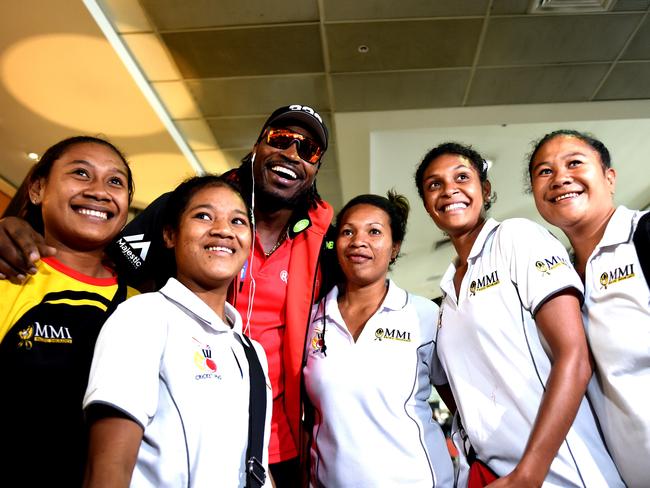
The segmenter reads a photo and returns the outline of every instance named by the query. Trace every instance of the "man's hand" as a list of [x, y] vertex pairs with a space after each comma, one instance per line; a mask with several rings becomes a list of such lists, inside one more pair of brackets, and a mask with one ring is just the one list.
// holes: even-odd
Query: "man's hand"
[[43, 257], [53, 256], [57, 249], [46, 244], [43, 237], [38, 233], [24, 220], [16, 217], [7, 217], [0, 220], [0, 279], [9, 279], [12, 283], [21, 284], [26, 278], [27, 274], [36, 274], [35, 263]]

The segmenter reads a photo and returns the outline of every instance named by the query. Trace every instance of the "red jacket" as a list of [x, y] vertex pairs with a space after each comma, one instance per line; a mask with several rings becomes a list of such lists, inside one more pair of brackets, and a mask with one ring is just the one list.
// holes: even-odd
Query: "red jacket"
[[[301, 443], [300, 435], [301, 411], [301, 374], [305, 344], [312, 304], [316, 301], [321, 285], [321, 273], [319, 261], [322, 248], [332, 249], [332, 244], [325, 244], [325, 238], [333, 216], [333, 208], [327, 203], [322, 200], [315, 209], [309, 209], [307, 213], [294, 214], [289, 223], [289, 237], [293, 240], [288, 274], [284, 340], [283, 346], [284, 394], [284, 406], [296, 446], [300, 449]], [[239, 276], [232, 287], [229, 302], [236, 304], [239, 282]], [[264, 285], [258, 281], [255, 293], [264, 293]], [[306, 219], [309, 223], [308, 227], [298, 230]], [[299, 221], [301, 225], [295, 226]]]

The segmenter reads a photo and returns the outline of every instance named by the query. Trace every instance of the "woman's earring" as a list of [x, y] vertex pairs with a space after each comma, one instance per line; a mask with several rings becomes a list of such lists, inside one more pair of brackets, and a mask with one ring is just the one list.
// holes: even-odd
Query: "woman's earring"
[[497, 193], [495, 192], [491, 192], [490, 194], [485, 197], [484, 208], [486, 211], [490, 209], [493, 203], [496, 202], [497, 198]]

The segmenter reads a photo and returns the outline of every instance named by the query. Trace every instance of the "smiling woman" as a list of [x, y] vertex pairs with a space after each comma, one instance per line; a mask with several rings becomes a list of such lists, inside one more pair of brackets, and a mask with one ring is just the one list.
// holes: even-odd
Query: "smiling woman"
[[[547, 486], [551, 487], [624, 486], [603, 443], [589, 404], [584, 396], [591, 374], [589, 356], [580, 314], [582, 287], [564, 248], [547, 230], [525, 219], [511, 219], [501, 222], [486, 217], [485, 210], [490, 202], [491, 187], [487, 177], [487, 164], [478, 152], [467, 146], [448, 142], [431, 150], [423, 159], [416, 173], [416, 184], [426, 210], [439, 228], [449, 234], [457, 254], [441, 281], [443, 296], [437, 334], [437, 353], [444, 369], [464, 427], [454, 438], [461, 455], [477, 459], [469, 469], [470, 480], [481, 473], [481, 462], [485, 464], [500, 478], [489, 486]], [[471, 453], [466, 448], [468, 439], [473, 449]]]
[[[225, 486], [258, 488], [264, 484], [264, 470], [268, 463], [268, 441], [270, 433], [271, 399], [265, 355], [260, 345], [243, 335], [241, 316], [226, 300], [229, 287], [251, 252], [252, 232], [248, 208], [237, 189], [219, 176], [194, 177], [178, 186], [169, 196], [163, 216], [165, 245], [175, 254], [176, 273], [159, 292], [142, 294], [122, 304], [108, 320], [99, 337], [83, 407], [91, 422], [87, 486], [146, 487], [208, 486], [218, 484]], [[246, 468], [253, 456], [254, 473], [263, 481], [256, 484]], [[254, 433], [257, 426], [262, 429], [258, 437], [249, 436], [249, 422]]]
[[[434, 337], [437, 306], [428, 299], [408, 293], [387, 277], [389, 266], [395, 262], [405, 235], [409, 206], [407, 198], [390, 192], [388, 198], [376, 195], [363, 195], [353, 198], [338, 214], [336, 222], [336, 251], [342, 274], [339, 284], [315, 307], [308, 335], [304, 372], [306, 391], [314, 413], [311, 454], [311, 486], [399, 486], [444, 488], [453, 486], [453, 469], [441, 429], [433, 420], [428, 401], [432, 384], [444, 383], [444, 375], [436, 358]], [[378, 463], [378, 459], [391, 461]]]
[[650, 365], [648, 359], [650, 339], [650, 290], [647, 285], [650, 276], [644, 276], [641, 265], [644, 251], [647, 261], [650, 250], [647, 246], [637, 247], [635, 240], [638, 233], [649, 231], [642, 225], [648, 218], [647, 213], [614, 206], [613, 197], [617, 175], [611, 165], [609, 152], [603, 143], [590, 135], [571, 130], [559, 130], [546, 135], [537, 143], [529, 161], [529, 173], [537, 210], [548, 222], [562, 229], [569, 239], [574, 250], [576, 267], [585, 285], [585, 321], [587, 337], [593, 354], [598, 382], [591, 382], [589, 394], [609, 449], [625, 482], [631, 487], [647, 486], [648, 475], [644, 462], [650, 455], [650, 418], [646, 413], [646, 393], [650, 387]]
[[122, 154], [109, 142], [94, 137], [78, 136], [61, 141], [48, 149], [32, 169], [12, 203], [16, 214], [26, 219], [45, 235], [45, 240], [57, 256], [44, 258], [36, 264], [38, 272], [21, 282], [0, 281], [1, 308], [0, 313], [0, 387], [4, 396], [1, 419], [4, 442], [12, 446], [2, 458], [2, 467], [10, 470], [23, 464], [25, 453], [34, 452], [34, 441], [38, 439], [38, 469], [21, 471], [21, 484], [25, 486], [80, 486], [86, 454], [86, 435], [80, 402], [85, 389], [95, 341], [102, 325], [116, 305], [135, 292], [118, 283], [114, 271], [103, 262], [104, 247], [113, 239], [125, 223], [133, 185], [129, 168]]

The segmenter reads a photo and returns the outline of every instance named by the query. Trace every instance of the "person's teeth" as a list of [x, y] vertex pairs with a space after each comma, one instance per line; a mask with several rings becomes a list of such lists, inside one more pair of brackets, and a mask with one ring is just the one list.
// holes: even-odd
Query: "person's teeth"
[[556, 202], [569, 198], [573, 198], [578, 196], [578, 193], [572, 192], [560, 196], [555, 199]]
[[210, 246], [206, 248], [209, 251], [219, 251], [226, 252], [232, 254], [234, 253], [234, 250], [231, 249], [223, 246]]
[[297, 173], [285, 167], [281, 166], [275, 166], [271, 168], [273, 169], [271, 170], [282, 173], [287, 175], [293, 179], [297, 179]]
[[446, 206], [444, 210], [445, 212], [450, 211], [457, 209], [462, 209], [467, 207], [467, 205], [466, 203], [458, 202], [459, 203], [454, 203]]
[[100, 218], [105, 220], [109, 217], [108, 216], [107, 212], [105, 212], [89, 209], [82, 208], [78, 210], [78, 213], [85, 215], [88, 215], [93, 217]]

